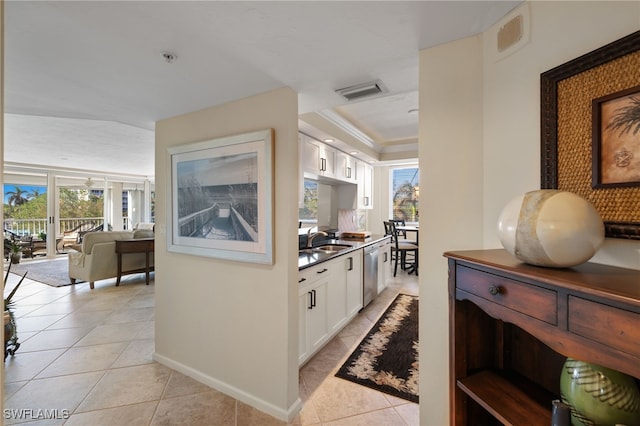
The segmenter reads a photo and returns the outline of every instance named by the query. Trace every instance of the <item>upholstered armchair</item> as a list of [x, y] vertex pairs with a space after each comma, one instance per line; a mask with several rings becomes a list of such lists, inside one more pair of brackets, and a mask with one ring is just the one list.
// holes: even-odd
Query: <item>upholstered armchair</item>
[[[84, 235], [79, 251], [70, 251], [68, 256], [69, 262], [69, 276], [73, 285], [78, 280], [88, 281], [92, 290], [95, 281], [114, 277], [118, 275], [117, 256], [115, 249], [115, 240], [150, 238], [154, 236], [153, 230], [140, 229], [133, 231], [120, 231], [90, 232]], [[133, 270], [145, 267], [145, 255], [141, 253], [133, 253], [122, 257], [123, 270]], [[153, 267], [153, 255], [151, 255], [150, 262]]]

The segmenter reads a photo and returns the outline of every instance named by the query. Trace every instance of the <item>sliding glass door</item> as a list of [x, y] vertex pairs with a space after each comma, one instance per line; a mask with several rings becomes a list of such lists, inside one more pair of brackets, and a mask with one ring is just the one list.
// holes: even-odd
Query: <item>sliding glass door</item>
[[84, 179], [65, 177], [58, 177], [56, 187], [58, 213], [53, 216], [57, 218], [56, 245], [56, 253], [65, 253], [70, 249], [77, 249], [85, 233], [103, 229], [104, 219], [104, 185], [90, 178]]
[[32, 174], [28, 175], [6, 175], [3, 189], [4, 197], [4, 255], [6, 259], [12, 241], [17, 242], [22, 251], [23, 257], [47, 256], [48, 208], [47, 183], [46, 175]]

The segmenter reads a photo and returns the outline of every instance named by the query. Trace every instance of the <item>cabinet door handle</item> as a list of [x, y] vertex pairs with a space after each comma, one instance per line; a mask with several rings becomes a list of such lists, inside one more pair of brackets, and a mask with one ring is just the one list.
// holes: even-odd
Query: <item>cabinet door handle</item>
[[309, 301], [308, 310], [313, 309], [313, 295], [312, 291], [310, 291], [308, 293], [309, 297]]
[[347, 174], [346, 172], [347, 178], [349, 178], [350, 180], [351, 176], [351, 167], [347, 167]]
[[316, 307], [316, 290], [314, 290], [316, 289], [312, 290], [312, 308], [315, 307]]
[[299, 279], [298, 283], [300, 283], [306, 281], [306, 278], [303, 278]]
[[353, 258], [351, 257], [348, 258], [349, 261], [349, 265], [347, 270], [350, 271], [354, 270], [353, 269]]
[[365, 206], [369, 206], [369, 198], [370, 197], [366, 196], [364, 198], [364, 204]]
[[326, 159], [324, 158], [319, 159], [321, 160], [320, 167], [320, 171], [326, 171]]
[[489, 293], [494, 296], [499, 295], [497, 294], [502, 294], [504, 293], [504, 289], [500, 286], [492, 285], [489, 288]]
[[329, 269], [325, 268], [319, 271], [317, 271], [317, 274], [321, 274], [327, 271]]
[[386, 252], [384, 252], [384, 259], [383, 263], [386, 263], [388, 260], [388, 253]]

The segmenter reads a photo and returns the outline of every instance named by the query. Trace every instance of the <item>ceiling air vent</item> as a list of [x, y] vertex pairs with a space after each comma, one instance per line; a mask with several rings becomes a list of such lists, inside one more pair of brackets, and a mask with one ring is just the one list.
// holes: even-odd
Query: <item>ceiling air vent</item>
[[379, 79], [378, 81], [369, 82], [351, 86], [344, 88], [335, 90], [335, 92], [342, 96], [349, 101], [361, 98], [379, 94], [388, 92], [387, 90]]

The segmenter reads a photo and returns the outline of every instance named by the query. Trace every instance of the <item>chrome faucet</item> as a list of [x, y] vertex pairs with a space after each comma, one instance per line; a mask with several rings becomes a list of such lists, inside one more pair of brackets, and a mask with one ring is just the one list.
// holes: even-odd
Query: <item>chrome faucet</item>
[[329, 235], [327, 233], [323, 231], [319, 231], [312, 234], [311, 233], [312, 228], [311, 227], [307, 233], [307, 243], [306, 247], [307, 249], [312, 248], [312, 243], [315, 238], [319, 235], [324, 235], [325, 237]]

